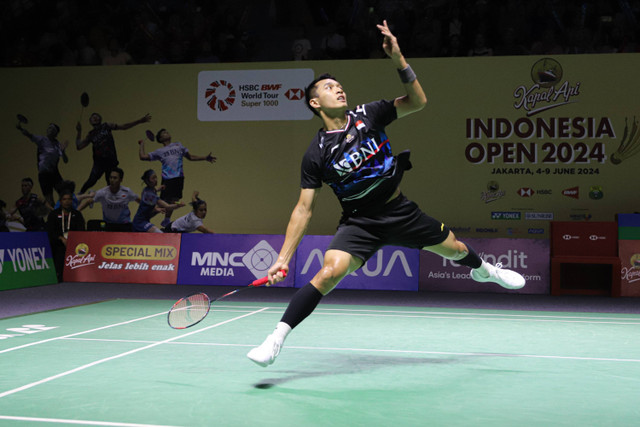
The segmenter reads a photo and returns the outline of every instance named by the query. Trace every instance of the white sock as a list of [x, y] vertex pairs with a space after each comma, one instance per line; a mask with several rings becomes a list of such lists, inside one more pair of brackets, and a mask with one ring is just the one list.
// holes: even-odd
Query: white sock
[[292, 329], [288, 324], [283, 322], [279, 322], [276, 327], [273, 333], [274, 337], [275, 336], [282, 344], [286, 338], [291, 331]]
[[485, 278], [490, 276], [489, 269], [492, 266], [483, 260], [482, 261], [482, 265], [476, 269], [475, 269], [482, 277], [486, 277]]

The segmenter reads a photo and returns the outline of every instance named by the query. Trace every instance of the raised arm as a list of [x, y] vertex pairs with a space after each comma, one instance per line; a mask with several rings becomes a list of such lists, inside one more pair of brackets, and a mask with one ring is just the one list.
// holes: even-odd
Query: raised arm
[[184, 157], [191, 161], [203, 161], [205, 160], [211, 163], [212, 163], [216, 162], [217, 158], [213, 156], [211, 152], [206, 156], [201, 156], [193, 155], [189, 152], [186, 152]]
[[150, 158], [149, 154], [145, 153], [144, 144], [144, 140], [140, 140], [138, 141], [139, 145], [139, 156], [140, 160], [150, 160]]
[[315, 189], [301, 189], [300, 197], [291, 215], [286, 231], [285, 239], [276, 262], [272, 265], [268, 272], [269, 283], [273, 284], [284, 280], [283, 274], [278, 271], [283, 270], [288, 273], [289, 269], [288, 264], [306, 231], [312, 216], [315, 204], [320, 188]]
[[25, 136], [31, 140], [31, 139], [33, 135], [27, 130], [22, 127], [20, 123], [19, 122], [16, 126], [17, 129]]
[[115, 124], [114, 130], [126, 130], [131, 128], [139, 124], [149, 122], [152, 118], [151, 114], [147, 113], [146, 115], [139, 119], [132, 122], [126, 123], [121, 125], [119, 124]]
[[66, 149], [68, 146], [69, 142], [70, 141], [66, 140], [60, 144], [61, 153], [63, 161], [65, 164], [68, 163], [68, 157], [66, 153]]
[[398, 118], [400, 118], [417, 111], [423, 109], [427, 102], [426, 96], [422, 88], [413, 71], [402, 54], [395, 36], [391, 32], [385, 19], [382, 25], [376, 25], [384, 37], [383, 44], [383, 48], [386, 54], [391, 58], [399, 73], [402, 82], [405, 88], [406, 94], [395, 99], [394, 104], [396, 108]]
[[76, 127], [77, 134], [76, 137], [76, 146], [77, 150], [81, 150], [88, 146], [89, 142], [88, 137], [82, 139], [81, 133], [82, 131], [82, 127], [80, 122], [77, 122]]

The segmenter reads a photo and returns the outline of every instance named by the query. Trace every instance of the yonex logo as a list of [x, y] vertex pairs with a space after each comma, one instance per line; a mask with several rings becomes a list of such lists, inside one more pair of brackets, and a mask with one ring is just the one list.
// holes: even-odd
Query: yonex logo
[[304, 93], [304, 89], [294, 88], [290, 89], [285, 92], [285, 97], [290, 100], [294, 101], [303, 99]]
[[590, 235], [589, 238], [591, 241], [602, 240], [606, 240], [606, 236]]

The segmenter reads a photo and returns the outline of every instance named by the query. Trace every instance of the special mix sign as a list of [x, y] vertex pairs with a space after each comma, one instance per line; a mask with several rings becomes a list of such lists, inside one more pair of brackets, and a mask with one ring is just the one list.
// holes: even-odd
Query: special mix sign
[[94, 282], [148, 283], [169, 284], [175, 284], [177, 279], [181, 236], [176, 234], [94, 232], [70, 232], [67, 245], [64, 276], [65, 281]]

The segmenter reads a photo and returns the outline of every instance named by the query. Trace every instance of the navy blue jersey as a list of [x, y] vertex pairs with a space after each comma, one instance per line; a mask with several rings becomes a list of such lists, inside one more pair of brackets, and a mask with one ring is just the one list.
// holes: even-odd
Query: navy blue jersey
[[372, 209], [385, 203], [398, 187], [402, 174], [397, 165], [397, 159], [393, 156], [389, 140], [384, 128], [398, 117], [393, 101], [381, 100], [358, 106], [354, 111], [346, 111], [347, 123], [343, 129], [328, 131], [320, 130], [312, 141], [303, 158], [301, 170], [301, 188], [320, 188], [323, 182], [331, 187], [343, 207], [344, 213], [348, 215]]

